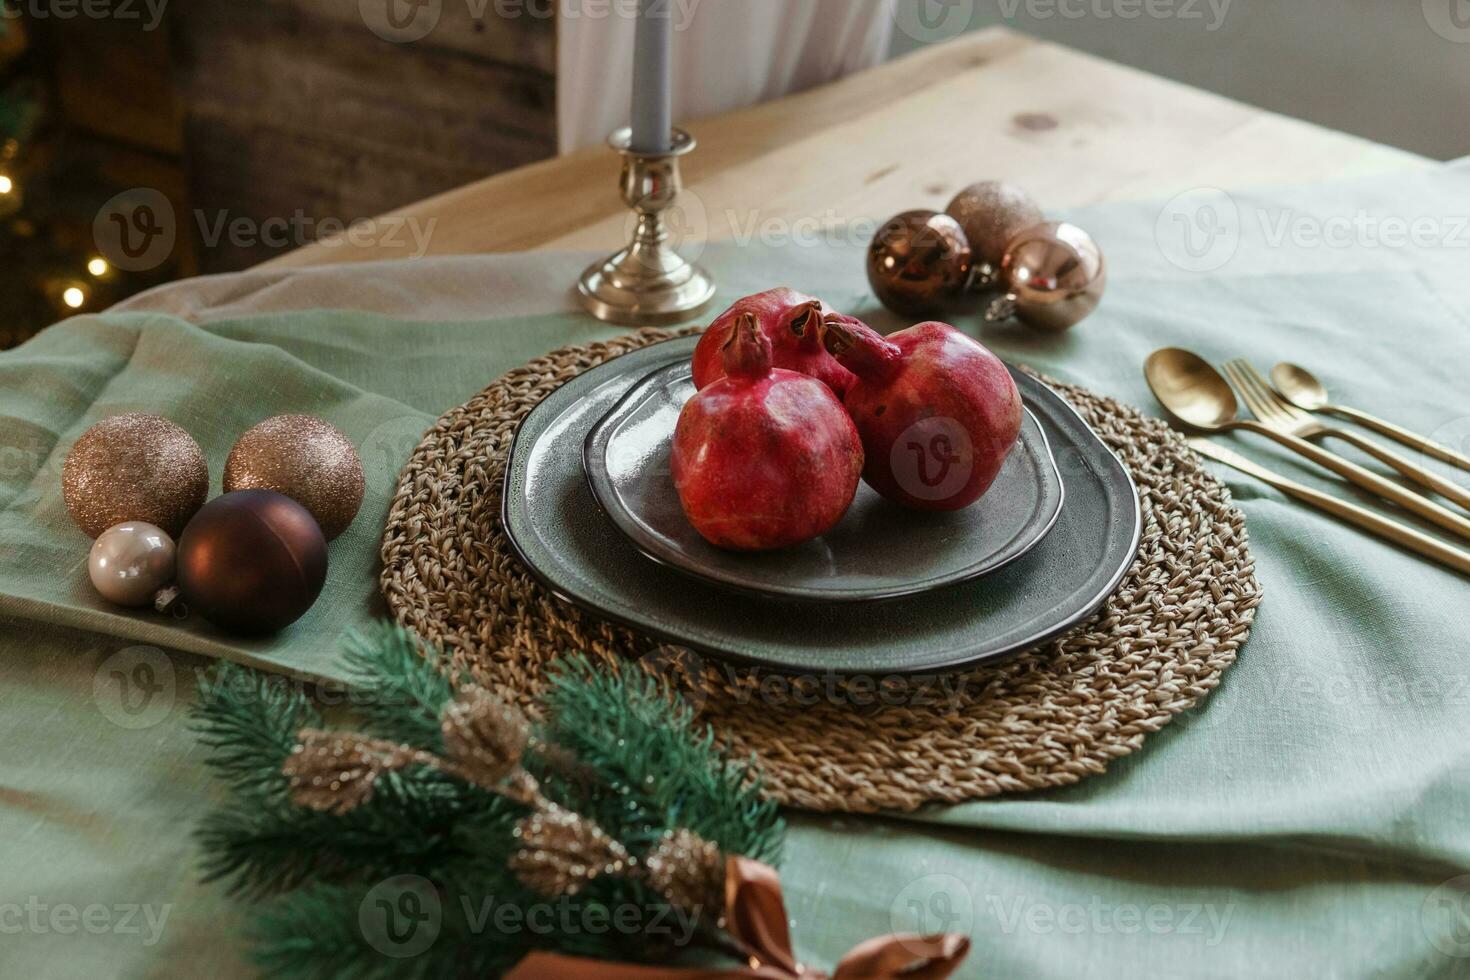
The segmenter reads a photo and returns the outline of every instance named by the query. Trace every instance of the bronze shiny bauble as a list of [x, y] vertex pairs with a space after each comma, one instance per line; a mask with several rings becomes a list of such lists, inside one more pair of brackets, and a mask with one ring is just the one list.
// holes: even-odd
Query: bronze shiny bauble
[[205, 457], [195, 440], [179, 426], [156, 415], [131, 413], [107, 417], [89, 428], [72, 447], [65, 460], [62, 477], [63, 498], [71, 518], [93, 539], [112, 527], [131, 520], [154, 524], [175, 538], [204, 503], [210, 486]]
[[998, 320], [1012, 314], [1030, 326], [1059, 331], [1071, 327], [1091, 313], [1100, 302], [1106, 284], [1106, 271], [1102, 252], [1088, 233], [1073, 224], [1061, 222], [1042, 224], [1025, 230], [1008, 244], [1001, 266], [1001, 278], [1007, 289], [1007, 295], [993, 304], [986, 318]]
[[352, 523], [362, 503], [365, 485], [363, 466], [349, 439], [338, 429], [319, 418], [301, 415], [283, 415], [264, 420], [241, 436], [228, 456], [223, 477], [223, 490], [267, 489], [282, 493], [304, 506], [319, 523], [327, 540], [335, 539]]
[[947, 206], [946, 212], [959, 222], [969, 242], [978, 285], [987, 285], [997, 278], [1007, 245], [1019, 232], [1044, 222], [1045, 218], [1040, 208], [1026, 191], [1015, 185], [1002, 181], [991, 180], [972, 184], [960, 191]]
[[313, 604], [324, 586], [328, 563], [326, 543], [318, 523], [305, 508], [288, 497], [270, 490], [245, 490], [224, 494], [209, 503], [191, 520], [177, 543], [176, 582], [189, 608], [221, 628], [240, 635], [272, 633], [299, 619]]
[[970, 272], [971, 252], [963, 231], [953, 217], [938, 212], [921, 210], [903, 213], [889, 220], [875, 235], [868, 252], [867, 271], [869, 281], [879, 300], [894, 312], [910, 316], [922, 316], [940, 311], [953, 304], [966, 288]]

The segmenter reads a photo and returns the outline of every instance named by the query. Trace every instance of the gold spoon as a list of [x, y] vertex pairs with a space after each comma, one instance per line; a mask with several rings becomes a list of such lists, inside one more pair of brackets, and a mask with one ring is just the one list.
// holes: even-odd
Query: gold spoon
[[1288, 402], [1306, 411], [1331, 413], [1348, 419], [1419, 450], [1442, 461], [1470, 470], [1470, 458], [1392, 423], [1356, 409], [1329, 403], [1327, 390], [1320, 380], [1306, 369], [1291, 363], [1279, 363], [1272, 368], [1271, 379], [1276, 389]]
[[1256, 421], [1239, 419], [1237, 401], [1226, 379], [1198, 355], [1178, 348], [1165, 348], [1153, 352], [1146, 361], [1144, 371], [1147, 382], [1158, 400], [1170, 414], [1186, 425], [1205, 432], [1215, 433], [1242, 430], [1265, 435], [1359, 486], [1469, 540], [1470, 521], [1440, 505], [1345, 459], [1294, 436], [1270, 428]]

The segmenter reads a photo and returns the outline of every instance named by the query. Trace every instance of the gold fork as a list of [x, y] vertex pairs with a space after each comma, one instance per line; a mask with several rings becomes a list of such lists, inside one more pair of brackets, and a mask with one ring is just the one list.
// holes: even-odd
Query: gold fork
[[1380, 443], [1344, 429], [1326, 425], [1313, 416], [1284, 401], [1247, 360], [1237, 358], [1224, 364], [1224, 371], [1240, 392], [1247, 406], [1263, 424], [1299, 438], [1332, 437], [1349, 443], [1388, 465], [1409, 479], [1440, 494], [1461, 507], [1470, 509], [1470, 492], [1455, 483], [1432, 472]]

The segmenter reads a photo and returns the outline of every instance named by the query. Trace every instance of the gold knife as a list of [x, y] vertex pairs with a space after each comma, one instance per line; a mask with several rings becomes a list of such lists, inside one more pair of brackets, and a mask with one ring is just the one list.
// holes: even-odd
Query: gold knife
[[1440, 541], [1414, 528], [1381, 516], [1365, 508], [1288, 479], [1266, 469], [1223, 445], [1201, 437], [1191, 437], [1186, 441], [1196, 452], [1254, 477], [1284, 493], [1308, 503], [1341, 519], [1408, 549], [1435, 560], [1465, 574], [1470, 574], [1470, 553]]

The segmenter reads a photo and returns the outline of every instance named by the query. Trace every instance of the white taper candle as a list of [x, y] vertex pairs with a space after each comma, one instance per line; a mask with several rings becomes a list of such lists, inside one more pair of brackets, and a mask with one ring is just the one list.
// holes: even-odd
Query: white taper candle
[[671, 147], [671, 57], [673, 4], [666, 0], [640, 0], [635, 39], [631, 121], [632, 126], [631, 147], [636, 153], [667, 153]]

